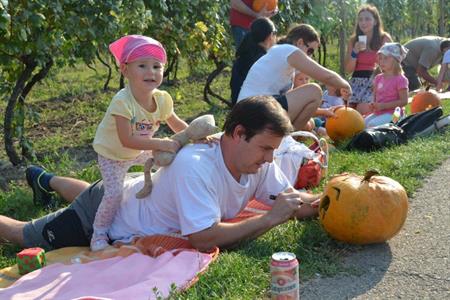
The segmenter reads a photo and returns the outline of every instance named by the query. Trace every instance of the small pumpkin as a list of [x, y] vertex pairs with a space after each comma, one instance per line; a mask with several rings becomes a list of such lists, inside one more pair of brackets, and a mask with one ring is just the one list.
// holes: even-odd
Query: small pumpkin
[[378, 176], [376, 171], [368, 171], [364, 177], [353, 174], [346, 173], [333, 177], [328, 183], [319, 205], [319, 216], [321, 224], [331, 237], [338, 240], [354, 244], [367, 244], [383, 242], [391, 238], [399, 232], [403, 225], [406, 219], [408, 208], [408, 198], [405, 189], [396, 181], [388, 177], [382, 176]]
[[349, 107], [340, 107], [335, 112], [336, 117], [327, 119], [325, 126], [327, 133], [333, 141], [338, 142], [352, 137], [363, 130], [365, 126], [364, 120], [361, 114], [356, 110]]
[[411, 104], [411, 111], [412, 113], [416, 113], [424, 111], [428, 109], [436, 107], [441, 105], [441, 103], [440, 99], [436, 93], [436, 92], [432, 90], [427, 90], [429, 91], [425, 91], [417, 93], [413, 98]]
[[258, 12], [261, 11], [264, 6], [265, 6], [267, 11], [273, 11], [276, 7], [278, 3], [278, 1], [276, 0], [254, 0], [253, 3], [252, 7], [254, 11]]

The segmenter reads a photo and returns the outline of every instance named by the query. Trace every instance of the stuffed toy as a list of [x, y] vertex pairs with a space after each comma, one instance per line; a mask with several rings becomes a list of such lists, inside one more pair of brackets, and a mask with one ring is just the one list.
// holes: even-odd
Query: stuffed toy
[[[180, 143], [182, 147], [191, 141], [196, 141], [204, 139], [208, 136], [216, 132], [215, 120], [213, 115], [207, 114], [209, 115], [204, 115], [197, 118], [192, 121], [187, 128], [171, 136], [171, 139], [176, 140]], [[151, 169], [153, 165], [157, 165], [161, 167], [169, 165], [175, 157], [176, 153], [155, 150], [153, 153], [153, 158], [147, 160], [147, 161], [144, 165], [144, 186], [136, 195], [137, 198], [143, 198], [149, 195], [152, 190]]]

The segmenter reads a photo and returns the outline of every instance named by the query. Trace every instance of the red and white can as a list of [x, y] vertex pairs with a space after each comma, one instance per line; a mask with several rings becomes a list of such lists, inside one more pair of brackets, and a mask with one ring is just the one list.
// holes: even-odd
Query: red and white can
[[272, 255], [271, 266], [270, 265], [271, 275], [271, 299], [282, 300], [295, 300], [299, 299], [299, 280], [298, 261], [294, 253], [286, 252], [277, 252]]

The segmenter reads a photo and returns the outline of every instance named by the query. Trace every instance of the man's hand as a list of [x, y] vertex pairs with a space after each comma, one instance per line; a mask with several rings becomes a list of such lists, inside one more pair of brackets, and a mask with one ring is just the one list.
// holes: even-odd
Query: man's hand
[[221, 247], [229, 247], [241, 241], [255, 238], [263, 234], [272, 228], [287, 221], [295, 216], [300, 219], [316, 216], [318, 212], [317, 207], [319, 203], [320, 194], [316, 195], [298, 192], [292, 188], [288, 188], [287, 190], [277, 195], [272, 209], [267, 214], [259, 215], [234, 223], [229, 223], [219, 222], [204, 230], [189, 235], [189, 240], [192, 246], [202, 251], [206, 251], [211, 249], [216, 246]]
[[288, 188], [287, 190], [279, 194], [276, 198], [271, 210], [267, 213], [267, 217], [270, 220], [272, 227], [281, 224], [285, 222], [291, 218], [296, 215], [297, 212], [300, 208], [303, 203], [299, 192], [292, 188]]

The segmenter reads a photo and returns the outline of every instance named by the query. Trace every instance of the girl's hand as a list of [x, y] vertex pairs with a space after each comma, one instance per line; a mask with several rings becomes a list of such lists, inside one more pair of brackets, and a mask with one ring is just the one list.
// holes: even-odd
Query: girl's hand
[[357, 53], [358, 53], [365, 50], [366, 48], [366, 44], [363, 42], [359, 42], [359, 41], [355, 43], [354, 47], [354, 51]]
[[329, 109], [329, 115], [325, 116], [328, 117], [335, 118], [336, 116], [336, 111], [337, 109], [345, 107], [344, 105], [336, 105], [338, 106], [333, 106], [327, 109], [328, 111]]
[[335, 114], [335, 109], [332, 107], [328, 107], [330, 108], [325, 108], [321, 109], [320, 114], [321, 115], [327, 118], [333, 117], [337, 116]]
[[213, 145], [211, 144], [219, 144], [220, 140], [220, 138], [214, 135], [211, 135], [204, 138], [205, 139], [198, 140], [193, 143], [198, 144], [207, 144], [211, 146]]
[[278, 6], [273, 10], [271, 11], [267, 10], [266, 5], [264, 5], [264, 7], [257, 13], [258, 17], [265, 17], [269, 18], [273, 16], [278, 13]]
[[376, 112], [381, 110], [384, 109], [383, 103], [373, 102], [375, 103], [371, 103], [370, 105], [372, 112]]
[[176, 153], [181, 147], [180, 141], [179, 143], [178, 141], [168, 138], [162, 138], [164, 139], [159, 139], [158, 148], [157, 150], [161, 151], [165, 151], [173, 153]]

